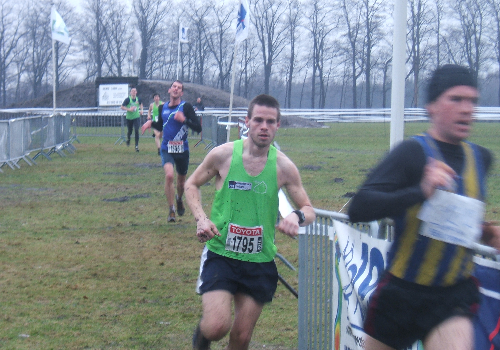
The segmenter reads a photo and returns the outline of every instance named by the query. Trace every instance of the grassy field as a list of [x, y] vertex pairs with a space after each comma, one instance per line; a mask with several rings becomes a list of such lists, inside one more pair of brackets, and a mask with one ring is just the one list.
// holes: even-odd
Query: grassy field
[[[62, 158], [55, 154], [51, 162], [41, 157], [37, 159], [38, 165], [31, 167], [23, 163], [17, 171], [4, 166], [0, 178], [0, 349], [190, 349], [192, 331], [201, 314], [201, 301], [194, 291], [202, 245], [196, 240], [194, 219], [189, 211], [174, 224], [166, 222], [168, 210], [163, 192], [164, 175], [153, 139], [141, 139], [139, 154], [133, 148], [114, 144], [115, 138], [81, 138], [75, 154]], [[356, 190], [370, 169], [389, 148], [389, 124], [331, 124], [326, 129], [280, 129], [276, 138], [281, 148], [298, 166], [306, 189], [315, 208], [339, 211], [349, 199], [345, 195]], [[297, 349], [297, 299], [280, 283], [273, 303], [265, 307], [254, 334], [251, 349]], [[500, 123], [477, 123], [472, 140], [491, 149], [498, 159], [500, 153]], [[490, 173], [487, 219], [500, 221], [500, 168], [496, 164]], [[278, 251], [297, 266], [297, 242], [277, 234]], [[201, 147], [192, 148], [190, 172], [199, 164], [207, 152]], [[297, 286], [297, 274], [278, 262], [278, 270], [292, 285]], [[204, 186], [202, 194], [209, 213], [214, 186]], [[406, 135], [426, 130], [425, 123], [406, 124]], [[223, 349], [227, 341], [221, 341], [212, 348]]]

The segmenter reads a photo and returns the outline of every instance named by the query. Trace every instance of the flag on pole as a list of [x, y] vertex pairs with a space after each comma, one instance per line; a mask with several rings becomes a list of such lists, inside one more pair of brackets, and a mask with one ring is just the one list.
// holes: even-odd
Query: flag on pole
[[240, 0], [240, 6], [238, 12], [237, 24], [236, 29], [236, 43], [239, 43], [244, 40], [248, 37], [248, 27], [250, 20], [249, 6], [247, 0]]
[[133, 62], [135, 62], [139, 60], [141, 53], [142, 47], [142, 43], [141, 36], [138, 30], [136, 29], [134, 29], [133, 40], [133, 53], [132, 51], [133, 58]]
[[56, 40], [64, 43], [68, 45], [70, 42], [70, 38], [68, 30], [60, 14], [56, 11], [55, 7], [52, 7], [51, 12], [51, 24], [52, 40]]
[[188, 37], [188, 27], [185, 27], [181, 24], [179, 24], [179, 42], [182, 43], [187, 43], [189, 42]]

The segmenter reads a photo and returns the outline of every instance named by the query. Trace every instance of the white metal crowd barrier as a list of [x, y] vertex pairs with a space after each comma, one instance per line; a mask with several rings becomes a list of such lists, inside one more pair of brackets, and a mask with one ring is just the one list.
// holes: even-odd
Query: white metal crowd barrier
[[[29, 166], [36, 164], [37, 157], [41, 155], [50, 160], [51, 153], [56, 153], [63, 157], [67, 156], [63, 151], [65, 150], [73, 154], [75, 150], [71, 143], [72, 140], [70, 130], [71, 122], [71, 118], [69, 114], [56, 114], [52, 115], [47, 115], [4, 120], [0, 120], [0, 172], [2, 172], [1, 167], [6, 165], [13, 169], [20, 168], [18, 163], [22, 160], [26, 162]], [[32, 152], [36, 152], [35, 156], [31, 156]]]
[[[111, 137], [116, 138], [115, 144], [121, 144], [126, 141], [126, 135], [127, 131], [125, 113], [122, 111], [109, 110], [111, 111], [75, 111], [71, 113], [72, 119], [73, 137], [78, 138], [78, 136], [101, 137]], [[202, 125], [202, 132], [198, 135], [191, 135], [189, 138], [196, 142], [194, 146], [204, 144], [207, 149], [215, 146], [221, 144], [218, 140], [217, 133], [217, 120], [220, 118], [209, 114], [203, 115], [199, 115]], [[142, 113], [140, 124], [144, 124], [147, 120], [147, 113]], [[152, 137], [152, 131], [146, 131], [144, 134], [139, 136], [142, 138]]]
[[[326, 123], [345, 122], [390, 122], [391, 118], [391, 108], [382, 108], [366, 109], [360, 108], [358, 109], [281, 109], [282, 116], [296, 116], [317, 121]], [[477, 107], [474, 116], [478, 121], [487, 121], [496, 122], [500, 121], [500, 107]], [[426, 110], [423, 108], [405, 108], [404, 113], [404, 118], [405, 122], [420, 121], [428, 121]], [[210, 114], [220, 117], [227, 117], [229, 113], [227, 109], [206, 108], [204, 113]], [[246, 116], [246, 109], [239, 108], [232, 111], [232, 120]]]
[[[379, 223], [375, 222], [367, 223], [350, 223], [347, 214], [330, 211], [315, 209], [316, 215], [316, 221], [307, 227], [304, 233], [299, 234], [298, 311], [298, 349], [305, 350], [332, 350], [334, 331], [332, 322], [333, 312], [332, 298], [336, 298], [334, 294], [335, 258], [335, 251], [333, 234], [335, 231], [333, 221], [337, 220], [347, 224], [375, 238], [391, 241], [393, 227], [390, 221]], [[499, 253], [495, 249], [478, 244], [475, 249], [476, 254], [496, 260], [500, 259]]]
[[[72, 142], [77, 141], [79, 136], [100, 137], [112, 137], [116, 139], [115, 144], [120, 144], [126, 141], [126, 121], [124, 112], [115, 110], [101, 111], [86, 110], [82, 111], [75, 110], [64, 114], [44, 114], [32, 117], [14, 111], [0, 114], [6, 119], [0, 120], [0, 173], [2, 165], [7, 165], [13, 169], [19, 168], [18, 161], [23, 160], [30, 165], [36, 164], [35, 160], [40, 154], [50, 160], [50, 154], [56, 152], [64, 157], [63, 149], [73, 152]], [[227, 116], [217, 116], [210, 114], [199, 115], [202, 123], [202, 132], [196, 135], [191, 134], [190, 139], [195, 142], [194, 147], [203, 144], [207, 150], [226, 142], [227, 129], [226, 131]], [[151, 137], [152, 132], [147, 131], [140, 137]], [[141, 124], [145, 123], [147, 115], [143, 114], [141, 118]], [[34, 151], [39, 151], [33, 158], [28, 155]], [[43, 113], [49, 112], [43, 109]]]

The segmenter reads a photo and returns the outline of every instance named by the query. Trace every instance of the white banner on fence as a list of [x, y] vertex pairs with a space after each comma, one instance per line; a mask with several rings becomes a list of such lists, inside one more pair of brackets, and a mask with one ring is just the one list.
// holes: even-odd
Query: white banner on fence
[[474, 320], [475, 334], [475, 349], [500, 349], [500, 262], [486, 259], [478, 257], [474, 257], [475, 269], [474, 273], [480, 284], [481, 299], [481, 304], [477, 315]]
[[99, 87], [99, 106], [103, 107], [108, 106], [120, 106], [123, 102], [128, 96], [128, 84], [100, 84]]
[[[335, 267], [333, 303], [334, 341], [331, 349], [354, 350], [364, 349], [364, 340], [363, 323], [365, 319], [368, 301], [376, 286], [378, 280], [386, 266], [387, 253], [390, 247], [390, 242], [373, 238], [362, 232], [341, 222], [334, 221], [335, 229]], [[409, 349], [416, 350], [422, 348], [415, 345]]]

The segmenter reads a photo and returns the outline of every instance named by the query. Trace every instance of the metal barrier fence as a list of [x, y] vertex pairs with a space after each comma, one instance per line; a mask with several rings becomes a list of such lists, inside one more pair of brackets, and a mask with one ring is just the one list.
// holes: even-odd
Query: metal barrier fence
[[[66, 139], [61, 143], [55, 144], [69, 149], [71, 144], [75, 140], [79, 142], [78, 136], [104, 137], [112, 137], [116, 138], [115, 144], [122, 144], [126, 139], [126, 130], [125, 113], [119, 109], [69, 108], [63, 114], [68, 116], [72, 130], [69, 144]], [[7, 164], [12, 168], [18, 167], [19, 160], [23, 159], [29, 164], [35, 164], [26, 153], [31, 147], [19, 143], [28, 140], [10, 134], [19, 127], [17, 123], [37, 113], [36, 118], [48, 118], [54, 111], [46, 109], [20, 109], [0, 110], [0, 120], [2, 124], [0, 139], [0, 172], [2, 166]], [[232, 111], [232, 119], [228, 121], [229, 110], [208, 108], [203, 112], [199, 112], [202, 124], [202, 132], [198, 135], [192, 135], [188, 138], [195, 142], [194, 147], [203, 144], [207, 150], [227, 141], [227, 126], [241, 128], [246, 113], [246, 109], [237, 108]], [[341, 109], [319, 110], [297, 109], [282, 109], [282, 116], [296, 116], [321, 122], [390, 122], [390, 109]], [[500, 107], [477, 107], [475, 117], [478, 121], [495, 122], [500, 121]], [[405, 122], [427, 120], [425, 109], [420, 108], [406, 108], [405, 113]], [[67, 120], [64, 124], [58, 122], [52, 126], [58, 130], [62, 128], [63, 132], [69, 132]], [[55, 151], [60, 153], [60, 147], [50, 148], [49, 153]], [[142, 114], [141, 123], [146, 122], [146, 114]], [[48, 156], [42, 149], [39, 155]], [[148, 131], [142, 138], [151, 136]], [[38, 148], [48, 148], [55, 145], [43, 146]]]
[[[56, 153], [63, 157], [67, 155], [62, 151], [65, 150], [73, 154], [75, 150], [71, 143], [72, 140], [70, 131], [71, 123], [71, 118], [69, 114], [54, 114], [56, 115], [28, 117], [5, 120], [0, 120], [0, 172], [2, 172], [1, 167], [7, 165], [12, 169], [20, 168], [19, 163], [22, 159], [30, 166], [36, 163], [37, 157], [41, 155], [50, 160], [51, 153]], [[38, 152], [32, 157], [29, 155], [34, 152]]]
[[[13, 118], [0, 120], [0, 173], [2, 166], [7, 165], [13, 169], [20, 168], [19, 161], [23, 160], [30, 166], [36, 163], [36, 158], [41, 155], [50, 160], [50, 154], [57, 152], [60, 156], [65, 156], [63, 150], [73, 153], [75, 149], [72, 143], [78, 140], [78, 136], [103, 137], [111, 137], [116, 138], [115, 144], [120, 144], [126, 141], [126, 124], [125, 113], [118, 111], [97, 112], [93, 111], [75, 111], [70, 113], [50, 115], [28, 116], [17, 113], [3, 114]], [[226, 126], [218, 124], [219, 120], [225, 120], [223, 117], [206, 114], [201, 117], [203, 131], [199, 135], [189, 136], [196, 142], [195, 147], [203, 143], [206, 150], [226, 142]], [[147, 132], [140, 137], [151, 137], [152, 132]], [[141, 124], [147, 121], [145, 113], [141, 118]], [[33, 157], [30, 157], [30, 153], [35, 151], [39, 152]]]
[[[305, 233], [299, 234], [299, 264], [298, 319], [298, 350], [332, 350], [334, 332], [333, 327], [333, 310], [332, 299], [337, 296], [333, 294], [335, 270], [334, 226], [332, 221], [337, 220], [345, 223], [373, 237], [390, 241], [393, 234], [392, 222], [388, 221], [355, 224], [350, 222], [346, 214], [318, 209], [315, 209], [317, 221], [306, 228]], [[498, 260], [500, 256], [495, 249], [478, 244], [475, 248], [476, 254]]]
[[[120, 144], [126, 141], [126, 133], [127, 131], [125, 113], [118, 111], [109, 111], [105, 112], [75, 112], [71, 113], [73, 130], [74, 137], [82, 136], [101, 137], [112, 137], [116, 138], [115, 144]], [[194, 144], [194, 148], [200, 144], [205, 144], [205, 149], [209, 149], [225, 142], [221, 135], [225, 136], [225, 127], [218, 124], [219, 119], [224, 119], [224, 117], [207, 114], [199, 115], [202, 126], [202, 132], [198, 135], [193, 135], [188, 138], [198, 141]], [[147, 114], [142, 114], [140, 124], [144, 124], [147, 120]], [[151, 137], [151, 132], [146, 131], [144, 135], [140, 135], [141, 138]]]

